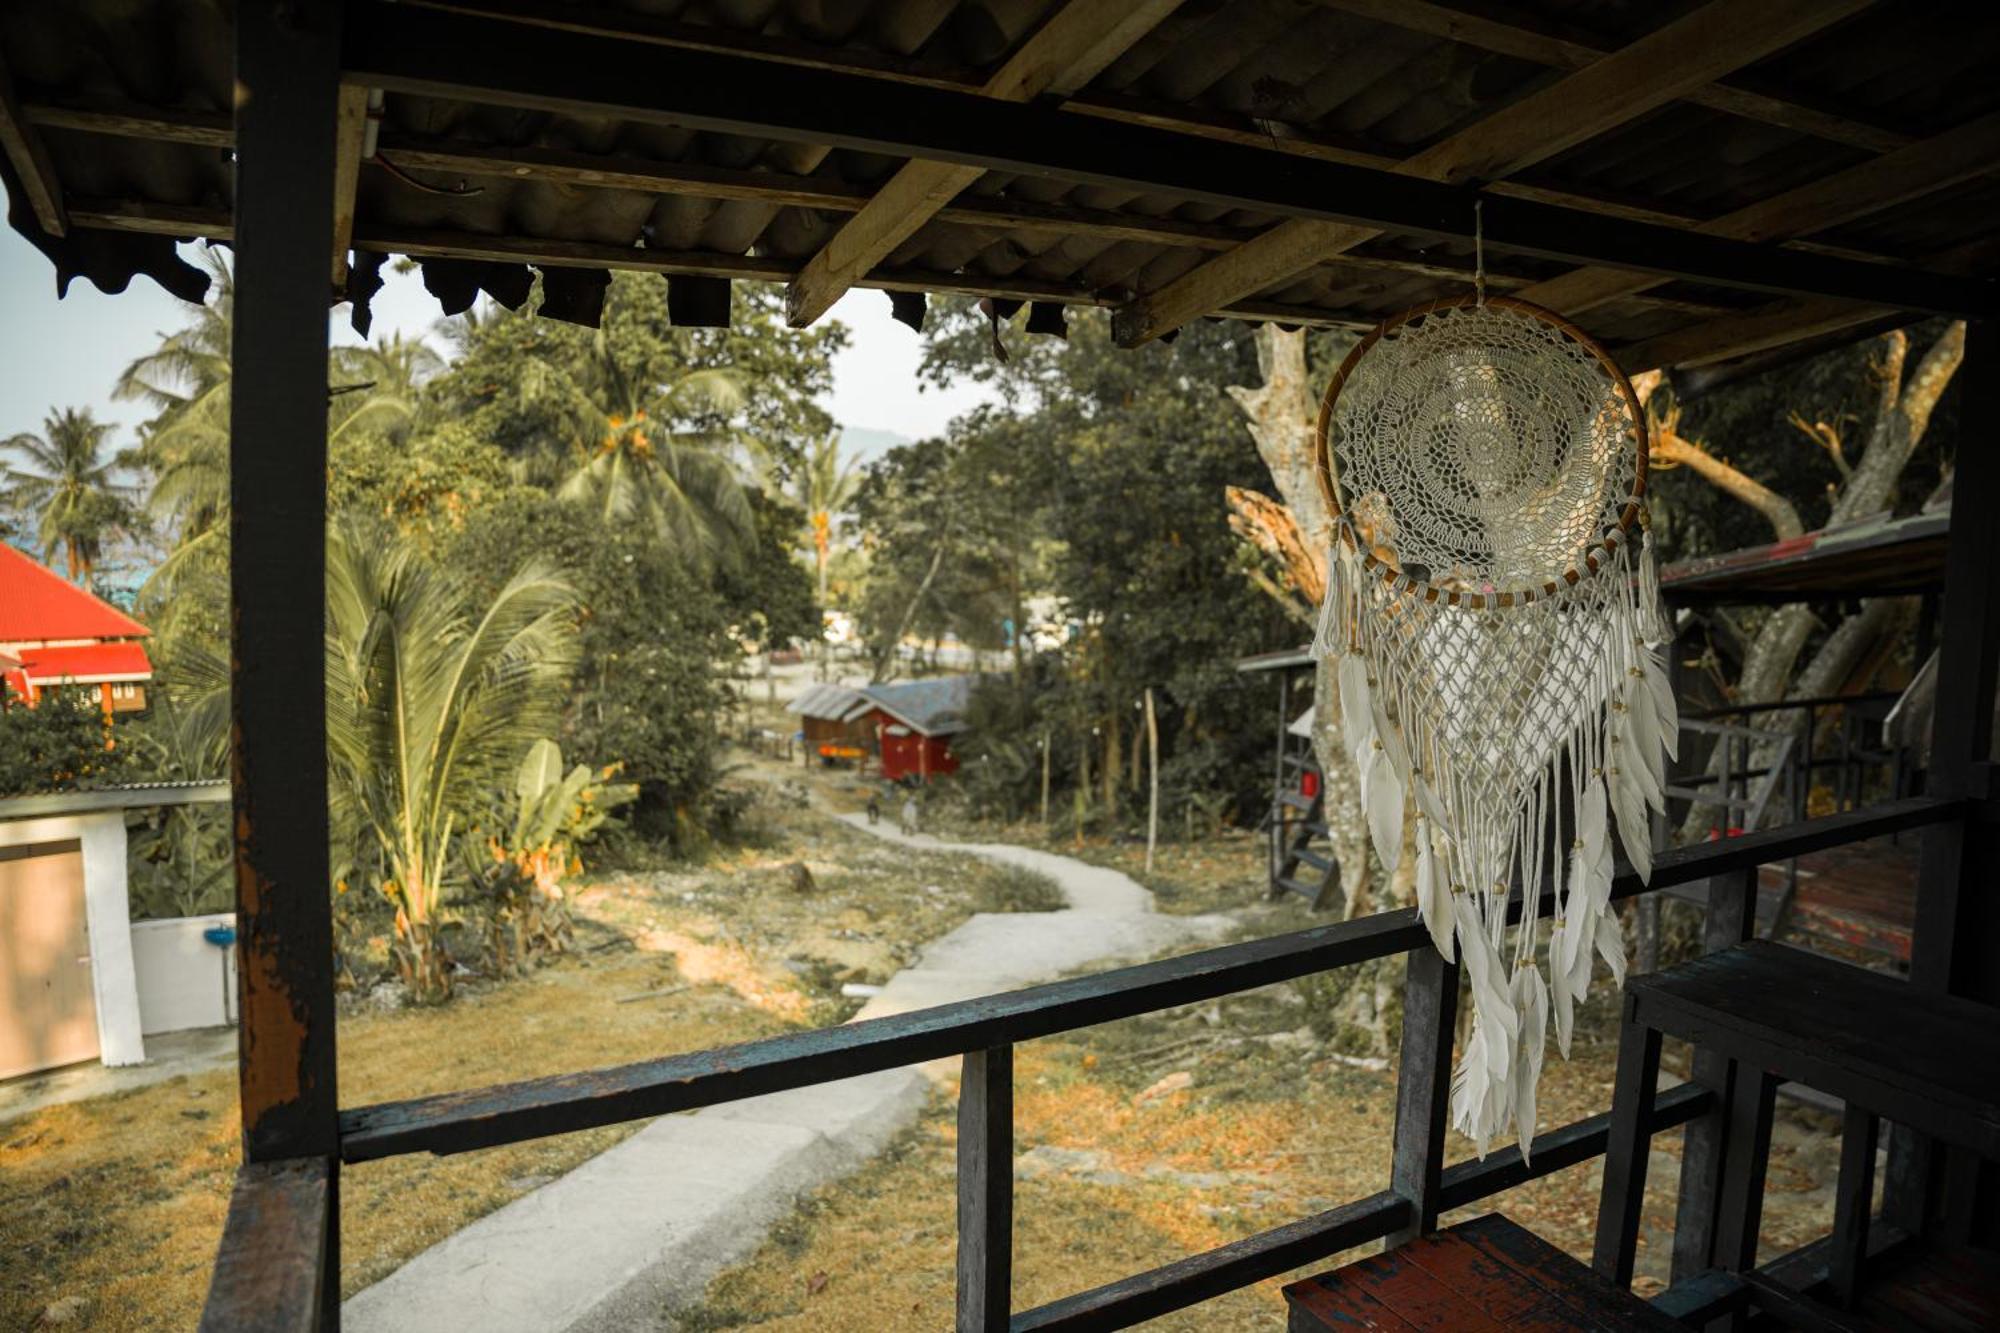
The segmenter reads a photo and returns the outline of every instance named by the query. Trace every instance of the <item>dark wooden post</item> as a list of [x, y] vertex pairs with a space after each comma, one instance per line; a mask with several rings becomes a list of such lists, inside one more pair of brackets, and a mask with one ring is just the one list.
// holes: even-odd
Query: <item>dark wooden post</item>
[[[1991, 433], [2000, 416], [2000, 330], [1991, 319], [1969, 323], [1961, 385], [1960, 440], [1954, 483], [1927, 791], [1993, 803], [1992, 725], [2000, 635], [2000, 527], [1991, 512], [2000, 499], [2000, 463]], [[1964, 820], [1934, 826], [1923, 834], [1910, 982], [1920, 987], [2000, 1005], [2000, 972], [1990, 962], [2000, 951], [2000, 907], [1985, 888], [2000, 859], [1993, 824], [1970, 813]], [[1929, 1146], [1898, 1125], [1892, 1130], [1890, 1167], [1884, 1190], [1884, 1214], [1901, 1228], [1914, 1231], [1926, 1221], [1931, 1164]], [[1952, 1212], [1965, 1224], [1996, 1207], [1994, 1169], [1967, 1156], [1954, 1171]], [[1984, 1204], [1975, 1209], [1972, 1196], [1984, 1194]]]
[[1012, 1186], [1013, 1164], [1012, 1104], [1013, 1100], [1012, 1046], [1001, 1046], [965, 1054], [958, 1109], [957, 1192], [956, 1328], [959, 1333], [998, 1333], [1008, 1327], [1011, 1311]]
[[1844, 1307], [1851, 1307], [1856, 1293], [1858, 1276], [1866, 1254], [1879, 1123], [1873, 1114], [1851, 1103], [1845, 1108], [1840, 1166], [1837, 1179], [1830, 1265], [1830, 1282], [1837, 1300]]
[[[1716, 1091], [1715, 1108], [1685, 1128], [1671, 1280], [1678, 1281], [1711, 1267], [1729, 1102], [1733, 1081], [1733, 1064], [1714, 1050], [1696, 1048], [1690, 1073], [1692, 1080]], [[1759, 871], [1750, 868], [1711, 878], [1708, 884], [1708, 901], [1703, 933], [1703, 952], [1712, 952], [1742, 943], [1754, 934]]]
[[337, 1137], [323, 658], [328, 316], [342, 10], [339, 0], [287, 0], [237, 6], [235, 280], [231, 407], [232, 745], [240, 1033], [240, 1086], [245, 1158], [254, 1163], [307, 1158], [326, 1161], [327, 1252], [322, 1266], [323, 1326], [338, 1324]]
[[1739, 1066], [1732, 1086], [1714, 1255], [1714, 1264], [1734, 1272], [1746, 1272], [1755, 1267], [1776, 1090], [1779, 1080], [1762, 1070]]
[[1404, 1014], [1400, 1048], [1393, 1148], [1391, 1189], [1411, 1203], [1409, 1222], [1387, 1238], [1393, 1247], [1433, 1231], [1437, 1224], [1459, 987], [1459, 967], [1445, 962], [1434, 946], [1426, 946], [1407, 955]]
[[1594, 1268], [1621, 1287], [1629, 1286], [1633, 1270], [1650, 1150], [1652, 1120], [1661, 1046], [1661, 1032], [1637, 1020], [1634, 997], [1628, 992], [1621, 998], [1622, 1028], [1613, 1089], [1613, 1100], [1593, 1257]]

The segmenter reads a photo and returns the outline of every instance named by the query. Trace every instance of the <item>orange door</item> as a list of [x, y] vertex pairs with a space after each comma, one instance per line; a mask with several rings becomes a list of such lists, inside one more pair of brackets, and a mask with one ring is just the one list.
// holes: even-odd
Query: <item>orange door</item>
[[79, 843], [73, 841], [0, 848], [0, 1079], [98, 1057], [99, 1048], [85, 911], [83, 866]]

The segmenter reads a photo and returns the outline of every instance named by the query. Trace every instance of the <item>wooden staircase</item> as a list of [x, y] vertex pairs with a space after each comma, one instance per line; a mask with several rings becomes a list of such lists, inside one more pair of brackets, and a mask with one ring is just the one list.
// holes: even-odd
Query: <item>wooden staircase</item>
[[[1291, 894], [1301, 897], [1316, 911], [1328, 908], [1339, 898], [1339, 867], [1331, 852], [1328, 827], [1324, 819], [1324, 785], [1309, 742], [1299, 739], [1290, 744], [1281, 758], [1285, 780], [1278, 787], [1269, 817], [1273, 840], [1270, 892], [1273, 900]], [[1305, 797], [1299, 788], [1309, 785], [1316, 794]]]

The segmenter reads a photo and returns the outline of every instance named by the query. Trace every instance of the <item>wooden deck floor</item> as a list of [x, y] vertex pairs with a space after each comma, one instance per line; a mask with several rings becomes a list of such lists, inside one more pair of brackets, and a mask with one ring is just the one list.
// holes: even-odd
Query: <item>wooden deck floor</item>
[[[1813, 947], [1825, 943], [1908, 964], [1911, 953], [1920, 839], [1912, 834], [1896, 842], [1884, 839], [1841, 847], [1799, 858], [1797, 889], [1784, 935]], [[1766, 935], [1779, 908], [1787, 878], [1787, 865], [1781, 862], [1761, 870], [1758, 909], [1758, 934]], [[1669, 891], [1690, 901], [1705, 902], [1703, 886], [1695, 885]]]

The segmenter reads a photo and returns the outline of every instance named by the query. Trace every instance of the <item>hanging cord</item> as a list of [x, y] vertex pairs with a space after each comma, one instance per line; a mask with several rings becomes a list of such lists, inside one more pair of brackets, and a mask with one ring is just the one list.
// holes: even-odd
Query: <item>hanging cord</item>
[[1483, 308], [1486, 297], [1486, 290], [1483, 245], [1483, 200], [1475, 200], [1475, 283], [1476, 305]]

